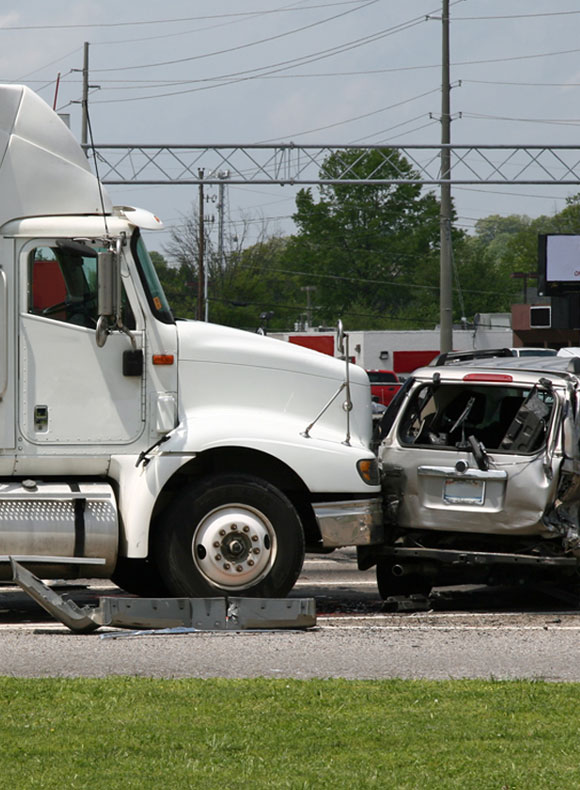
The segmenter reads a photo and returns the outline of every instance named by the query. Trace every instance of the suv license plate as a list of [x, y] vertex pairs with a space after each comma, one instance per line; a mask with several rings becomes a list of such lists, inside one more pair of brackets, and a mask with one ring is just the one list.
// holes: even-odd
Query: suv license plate
[[451, 478], [446, 478], [444, 485], [443, 498], [444, 502], [451, 504], [462, 504], [483, 505], [485, 496], [485, 482], [482, 480], [470, 480]]

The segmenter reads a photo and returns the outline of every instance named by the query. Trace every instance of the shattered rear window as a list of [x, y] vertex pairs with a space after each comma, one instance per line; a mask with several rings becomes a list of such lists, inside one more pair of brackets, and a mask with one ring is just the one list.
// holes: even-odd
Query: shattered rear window
[[550, 390], [538, 386], [526, 389], [509, 386], [475, 386], [459, 384], [437, 385], [419, 387], [412, 396], [399, 424], [399, 440], [404, 445], [411, 445], [459, 449], [469, 449], [471, 435], [489, 451], [503, 452], [532, 453], [540, 449], [545, 442], [551, 416], [554, 406], [554, 395]]

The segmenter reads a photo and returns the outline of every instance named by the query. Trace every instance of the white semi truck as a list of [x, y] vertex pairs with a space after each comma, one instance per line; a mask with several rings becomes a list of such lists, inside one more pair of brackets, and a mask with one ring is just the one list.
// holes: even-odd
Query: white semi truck
[[368, 546], [383, 539], [378, 463], [371, 449], [371, 404], [368, 378], [363, 370], [309, 350], [258, 335], [206, 323], [174, 320], [140, 232], [161, 225], [149, 212], [113, 205], [87, 163], [85, 154], [61, 119], [36, 95], [24, 86], [0, 86], [0, 579], [11, 579], [10, 557], [44, 578], [111, 577], [123, 588], [148, 595], [201, 596], [228, 595], [285, 596], [298, 578], [306, 549], [325, 551], [340, 546]]

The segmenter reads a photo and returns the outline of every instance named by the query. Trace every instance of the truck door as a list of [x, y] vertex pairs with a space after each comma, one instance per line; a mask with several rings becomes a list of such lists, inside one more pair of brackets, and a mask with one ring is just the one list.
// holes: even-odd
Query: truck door
[[[57, 445], [67, 452], [66, 446], [86, 444], [128, 444], [140, 437], [144, 424], [144, 376], [123, 376], [123, 352], [131, 348], [131, 341], [125, 333], [113, 332], [103, 348], [98, 348], [95, 341], [97, 310], [97, 254], [86, 245], [59, 240], [55, 242], [27, 243], [21, 254], [21, 270], [24, 281], [19, 321], [19, 428], [24, 439], [39, 445]], [[127, 325], [135, 331], [135, 320], [127, 305]], [[141, 348], [144, 332], [132, 331], [136, 343]]]

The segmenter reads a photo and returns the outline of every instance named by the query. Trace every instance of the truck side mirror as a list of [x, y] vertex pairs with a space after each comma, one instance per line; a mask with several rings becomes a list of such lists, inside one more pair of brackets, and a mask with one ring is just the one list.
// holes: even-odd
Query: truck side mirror
[[98, 283], [98, 316], [114, 316], [116, 311], [115, 298], [116, 275], [115, 256], [114, 252], [110, 251], [102, 251], [98, 253], [97, 271]]
[[96, 342], [99, 347], [104, 346], [108, 333], [110, 320], [116, 317], [118, 306], [118, 270], [119, 266], [117, 257], [112, 250], [98, 252], [97, 268], [98, 290], [97, 294], [98, 316], [96, 335]]

